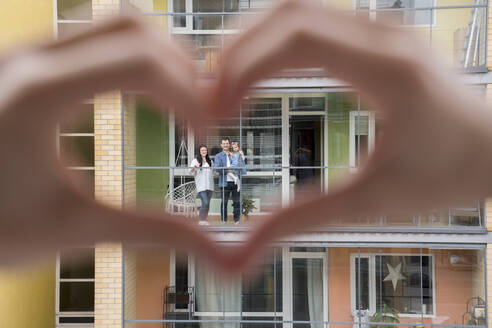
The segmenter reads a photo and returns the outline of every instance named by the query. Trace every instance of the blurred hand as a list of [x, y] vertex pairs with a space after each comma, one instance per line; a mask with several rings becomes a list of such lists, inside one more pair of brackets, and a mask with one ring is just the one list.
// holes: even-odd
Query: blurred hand
[[[6, 156], [0, 164], [0, 250], [0, 262], [17, 261], [49, 252], [62, 247], [91, 244], [100, 241], [163, 243], [194, 252], [230, 272], [242, 270], [273, 239], [321, 225], [332, 219], [398, 213], [410, 213], [431, 208], [449, 206], [455, 202], [482, 198], [490, 194], [488, 179], [492, 119], [486, 108], [464, 93], [453, 77], [442, 69], [427, 48], [407, 32], [365, 21], [302, 1], [289, 1], [280, 5], [242, 35], [223, 53], [221, 75], [206, 101], [200, 100], [193, 85], [195, 80], [191, 61], [177, 46], [166, 41], [135, 18], [122, 18], [69, 40], [30, 50], [0, 61], [0, 80], [5, 87], [0, 92], [0, 152]], [[251, 84], [282, 68], [317, 67], [324, 66], [330, 75], [353, 84], [385, 120], [384, 135], [366, 166], [357, 177], [325, 196], [315, 195], [288, 209], [282, 209], [256, 229], [240, 254], [223, 254], [196, 228], [161, 214], [123, 212], [95, 203], [79, 192], [68, 182], [56, 157], [54, 144], [56, 123], [73, 114], [74, 104], [99, 92], [111, 89], [128, 88], [148, 91], [150, 99], [160, 108], [170, 105], [189, 119], [201, 122], [205, 117], [226, 115]]]
[[151, 101], [159, 108], [173, 107], [188, 119], [201, 118], [200, 103], [194, 90], [195, 74], [191, 59], [175, 44], [171, 43], [157, 31], [149, 28], [137, 18], [125, 17], [109, 22], [71, 39], [14, 53], [0, 60], [0, 132], [2, 161], [0, 163], [0, 264], [17, 263], [49, 254], [62, 247], [88, 245], [101, 241], [117, 241], [135, 243], [162, 243], [195, 251], [218, 261], [221, 257], [203, 232], [163, 213], [158, 214], [122, 212], [94, 202], [88, 195], [76, 189], [65, 175], [63, 165], [58, 162], [55, 145], [57, 123], [69, 117], [77, 116], [81, 100], [92, 97], [94, 93], [115, 89], [146, 90]]
[[426, 46], [418, 40], [411, 32], [367, 21], [314, 4], [309, 1], [286, 1], [274, 9], [234, 41], [223, 53], [219, 78], [215, 92], [209, 102], [209, 111], [214, 111], [219, 115], [227, 115], [228, 109], [237, 107], [238, 102], [251, 85], [283, 68], [324, 67], [329, 75], [352, 84], [383, 119], [384, 134], [367, 164], [356, 177], [324, 196], [315, 191], [308, 199], [296, 200], [292, 207], [275, 211], [273, 216], [258, 226], [243, 253], [236, 257], [239, 271], [246, 258], [251, 258], [271, 240], [325, 224], [334, 219], [343, 218], [348, 222], [358, 217], [400, 214], [414, 214], [418, 211], [451, 206], [459, 202], [482, 199], [491, 193], [490, 168], [492, 161], [492, 120], [490, 109], [469, 95], [450, 72], [446, 71]]

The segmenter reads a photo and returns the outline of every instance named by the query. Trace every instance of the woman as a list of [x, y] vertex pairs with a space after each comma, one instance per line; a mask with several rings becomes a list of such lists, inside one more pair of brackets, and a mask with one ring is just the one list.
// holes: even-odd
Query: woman
[[201, 200], [201, 205], [199, 213], [199, 225], [209, 225], [207, 219], [211, 197], [214, 189], [213, 170], [213, 163], [208, 154], [208, 148], [204, 145], [199, 145], [199, 153], [196, 158], [191, 161], [191, 173], [195, 178], [196, 189]]

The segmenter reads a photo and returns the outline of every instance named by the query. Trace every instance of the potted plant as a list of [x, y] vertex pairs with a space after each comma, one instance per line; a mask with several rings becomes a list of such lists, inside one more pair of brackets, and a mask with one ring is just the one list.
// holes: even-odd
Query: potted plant
[[249, 213], [253, 210], [258, 208], [254, 205], [254, 200], [250, 198], [247, 194], [243, 194], [242, 197], [242, 214], [244, 219], [249, 219]]
[[[385, 302], [379, 312], [378, 310], [371, 318], [371, 322], [388, 323], [400, 323], [399, 320], [398, 312], [394, 309], [389, 306], [388, 306]], [[397, 326], [387, 325], [380, 325], [382, 326], [376, 325], [371, 325], [371, 327], [376, 328], [394, 328]]]

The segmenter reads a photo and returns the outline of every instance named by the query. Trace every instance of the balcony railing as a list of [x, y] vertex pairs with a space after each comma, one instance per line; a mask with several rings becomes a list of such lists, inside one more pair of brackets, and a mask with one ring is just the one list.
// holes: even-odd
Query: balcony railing
[[[262, 219], [284, 206], [295, 204], [297, 200], [312, 192], [326, 193], [356, 170], [356, 168], [327, 166], [323, 167], [315, 166], [293, 166], [283, 167], [272, 164], [269, 168], [264, 165], [255, 165], [247, 166], [248, 173], [240, 177], [239, 204], [239, 219], [237, 225], [234, 216], [234, 207], [231, 192], [227, 204], [227, 221], [223, 222], [221, 211], [223, 204], [222, 198], [227, 194], [227, 189], [219, 186], [218, 173], [215, 173], [214, 190], [210, 203], [207, 221], [211, 226], [217, 226], [226, 228], [235, 227], [244, 227], [251, 223]], [[473, 230], [480, 231], [484, 228], [484, 215], [482, 202], [478, 201], [470, 204], [460, 204], [446, 210], [436, 210], [409, 216], [360, 217], [349, 221], [339, 218], [331, 218], [327, 220], [325, 226], [330, 229], [338, 229], [397, 228], [463, 231]], [[164, 169], [159, 167], [127, 167], [126, 172], [138, 171], [137, 184], [139, 180], [148, 181], [158, 171], [162, 181], [155, 181], [161, 187], [161, 192], [155, 193], [155, 189], [139, 187], [136, 191], [136, 205], [142, 207], [154, 206], [173, 214], [180, 216], [185, 220], [199, 221], [199, 213], [201, 205], [200, 199], [197, 195], [194, 179], [188, 167], [172, 167]], [[129, 193], [129, 188], [124, 189]], [[221, 169], [215, 168], [216, 172]]]
[[[479, 0], [450, 6], [433, 0], [422, 1], [418, 4], [404, 0], [359, 0], [355, 6], [352, 1], [347, 1], [342, 8], [354, 11], [357, 15], [376, 21], [383, 21], [407, 29], [413, 30], [418, 34], [432, 47], [437, 49], [444, 55], [448, 62], [458, 69], [470, 72], [486, 71], [487, 39], [487, 0]], [[220, 8], [197, 6], [200, 2], [194, 0], [192, 4], [185, 5], [190, 7], [166, 11], [143, 12], [160, 25], [174, 39], [180, 40], [193, 52], [198, 65], [201, 70], [207, 72], [213, 72], [217, 69], [223, 47], [232, 36], [243, 30], [245, 26], [243, 22], [253, 15], [261, 14], [272, 1], [261, 1], [262, 5], [255, 5], [259, 1], [232, 1], [230, 8]]]

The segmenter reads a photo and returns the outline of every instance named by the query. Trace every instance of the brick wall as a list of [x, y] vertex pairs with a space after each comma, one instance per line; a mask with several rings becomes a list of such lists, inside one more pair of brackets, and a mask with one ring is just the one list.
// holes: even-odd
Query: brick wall
[[121, 98], [119, 90], [95, 96], [94, 104], [95, 162], [95, 195], [97, 199], [113, 206], [121, 207], [122, 201], [122, 171], [121, 160], [122, 156], [121, 121]]
[[[113, 91], [96, 95], [94, 99], [95, 167], [95, 196], [97, 200], [114, 207], [121, 208], [123, 199], [122, 176], [122, 144], [121, 115], [122, 99], [120, 91]], [[120, 244], [98, 244], [95, 250], [95, 297], [94, 301], [95, 307], [95, 328], [123, 328], [122, 315], [123, 250]], [[120, 9], [120, 0], [93, 0], [93, 20], [100, 20], [118, 13]]]
[[118, 328], [122, 327], [122, 251], [121, 245], [117, 244], [105, 244], [96, 246], [95, 256], [95, 328]]

